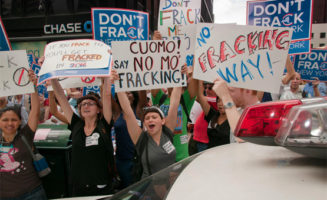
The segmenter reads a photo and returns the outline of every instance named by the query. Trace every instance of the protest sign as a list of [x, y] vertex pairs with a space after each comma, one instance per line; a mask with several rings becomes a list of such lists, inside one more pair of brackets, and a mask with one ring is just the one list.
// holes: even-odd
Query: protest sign
[[159, 6], [158, 29], [162, 35], [163, 39], [185, 39], [187, 43], [186, 52], [186, 60], [187, 66], [193, 66], [194, 50], [194, 45], [196, 28], [196, 24], [200, 23], [201, 13], [201, 1], [193, 0], [188, 1], [182, 0], [161, 0]]
[[[100, 86], [101, 84], [101, 79], [97, 77], [72, 77], [68, 78], [58, 79], [59, 83], [61, 84], [62, 88], [66, 89], [71, 88], [81, 87], [96, 86]], [[51, 85], [49, 86], [48, 87], [48, 91], [52, 91], [53, 89]]]
[[11, 46], [7, 36], [7, 34], [3, 25], [3, 23], [1, 19], [1, 16], [0, 19], [0, 51], [7, 51], [11, 50]]
[[128, 41], [112, 42], [113, 62], [113, 68], [117, 70], [120, 80], [115, 82], [115, 88], [116, 92], [123, 91], [130, 91], [151, 89], [175, 87], [178, 86], [186, 86], [186, 76], [181, 74], [181, 68], [184, 63], [185, 57], [184, 51], [186, 43], [182, 40], [177, 41], [173, 40], [152, 40], [148, 41]]
[[314, 78], [319, 78], [319, 80], [323, 81], [327, 81], [327, 50], [321, 49], [312, 49], [310, 54], [304, 54], [296, 55], [295, 58], [294, 67], [296, 71], [300, 74], [301, 74], [301, 78], [305, 80], [314, 80]]
[[311, 36], [311, 32], [313, 0], [272, 0], [266, 0], [262, 1], [247, 1], [247, 25], [263, 26], [288, 27], [293, 29], [292, 43], [290, 45], [289, 54], [295, 54], [308, 53], [310, 52]]
[[101, 41], [91, 40], [70, 40], [54, 42], [48, 44], [45, 49], [45, 59], [41, 69], [39, 73], [38, 85], [45, 81], [52, 78], [65, 77], [72, 77], [95, 76], [108, 76], [110, 72], [111, 58], [110, 47]]
[[0, 71], [1, 69], [0, 78], [0, 96], [9, 96], [21, 94], [32, 93], [34, 92], [34, 88], [33, 84], [29, 80], [28, 73], [29, 65], [27, 59], [26, 50], [18, 50], [16, 51], [0, 51]]
[[105, 8], [92, 8], [92, 16], [93, 38], [99, 40], [111, 46], [111, 41], [141, 40], [148, 40], [149, 30], [149, 18], [148, 13], [139, 11], [123, 9]]
[[285, 66], [287, 55], [292, 33], [292, 29], [288, 28], [264, 27], [233, 25], [205, 24], [198, 24], [197, 28], [195, 54], [195, 62], [193, 78], [212, 82], [218, 77], [224, 80], [231, 86], [270, 92], [274, 93], [278, 93], [281, 82], [281, 76]]
[[99, 95], [100, 95], [100, 86], [85, 86], [87, 87], [83, 87], [83, 96], [84, 96], [91, 92], [95, 93]]

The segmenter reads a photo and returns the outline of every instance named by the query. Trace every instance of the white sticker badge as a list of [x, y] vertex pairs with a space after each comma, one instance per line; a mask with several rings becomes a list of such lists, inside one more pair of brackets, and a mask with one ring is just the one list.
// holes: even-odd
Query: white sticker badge
[[90, 136], [86, 137], [86, 141], [85, 145], [86, 147], [91, 146], [98, 145], [98, 140], [100, 136], [99, 133], [94, 133]]
[[175, 150], [175, 148], [173, 144], [169, 141], [167, 142], [162, 146], [165, 151], [169, 154]]

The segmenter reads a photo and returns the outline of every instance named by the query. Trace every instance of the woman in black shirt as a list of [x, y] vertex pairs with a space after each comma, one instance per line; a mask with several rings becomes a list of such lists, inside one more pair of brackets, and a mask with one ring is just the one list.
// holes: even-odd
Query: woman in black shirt
[[[203, 93], [204, 90], [203, 81], [199, 81], [199, 91], [198, 95], [197, 100], [200, 104], [205, 114], [205, 118], [208, 123], [208, 127], [207, 132], [209, 139], [208, 148], [231, 143], [230, 142], [230, 129], [226, 114], [221, 100], [217, 97], [217, 106], [218, 110], [215, 110], [215, 109], [211, 107]], [[207, 88], [207, 89], [212, 91], [212, 86], [208, 85], [206, 86], [211, 88]]]

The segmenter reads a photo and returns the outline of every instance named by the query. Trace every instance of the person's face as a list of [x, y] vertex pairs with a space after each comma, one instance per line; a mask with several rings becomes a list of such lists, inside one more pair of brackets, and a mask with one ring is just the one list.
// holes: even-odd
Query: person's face
[[223, 103], [220, 98], [219, 100], [218, 98], [217, 103], [217, 107], [220, 114], [225, 114], [225, 110], [223, 104]]
[[132, 92], [127, 92], [127, 96], [130, 102], [131, 105], [134, 101], [134, 96]]
[[296, 74], [292, 80], [291, 79], [291, 83], [290, 87], [293, 89], [298, 89], [301, 82], [301, 78], [300, 74], [296, 73]]
[[96, 102], [96, 101], [90, 99], [87, 99], [83, 100], [80, 104], [80, 112], [81, 116], [85, 118], [90, 117], [96, 117], [97, 115], [100, 111], [100, 110], [97, 105]]
[[245, 104], [243, 103], [244, 101], [243, 93], [244, 91], [239, 88], [229, 87], [228, 86], [229, 92], [236, 106], [237, 107], [241, 107]]
[[2, 131], [6, 134], [15, 134], [21, 123], [21, 121], [20, 119], [14, 111], [10, 110], [3, 113], [0, 119], [0, 127]]
[[149, 135], [153, 135], [160, 132], [162, 128], [162, 125], [164, 125], [165, 121], [164, 119], [161, 119], [160, 115], [158, 113], [154, 112], [150, 112], [146, 114], [144, 118], [144, 125], [146, 128]]
[[216, 97], [216, 93], [214, 92], [212, 88], [213, 86], [213, 84], [205, 84], [204, 87], [205, 92], [208, 97]]

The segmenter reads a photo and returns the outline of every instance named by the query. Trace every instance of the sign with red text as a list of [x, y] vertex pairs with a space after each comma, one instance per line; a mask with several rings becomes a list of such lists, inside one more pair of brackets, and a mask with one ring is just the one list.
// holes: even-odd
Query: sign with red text
[[266, 27], [247, 26], [237, 25], [203, 24], [198, 24], [197, 28], [195, 54], [195, 65], [193, 75], [194, 78], [206, 81], [212, 82], [218, 77], [226, 81], [230, 86], [269, 92], [275, 93], [279, 93], [282, 75], [285, 65], [289, 47], [292, 36], [292, 29], [288, 28]]
[[109, 76], [111, 62], [110, 47], [104, 43], [100, 41], [92, 40], [84, 39], [86, 40], [70, 40], [54, 42], [50, 43], [46, 46], [44, 55], [45, 59], [41, 69], [39, 72], [39, 84], [45, 81], [53, 78], [64, 77], [104, 76]]
[[0, 95], [1, 97], [5, 96], [9, 96], [21, 94], [32, 93], [34, 92], [34, 88], [33, 84], [29, 80], [28, 74], [29, 64], [27, 59], [27, 55], [25, 50], [19, 50], [15, 51], [0, 51], [0, 71], [1, 69], [0, 78]]
[[152, 89], [176, 87], [179, 86], [186, 86], [187, 84], [186, 76], [181, 74], [181, 69], [184, 64], [185, 56], [184, 52], [186, 47], [184, 40], [174, 41], [176, 40], [152, 40], [148, 41], [112, 41], [113, 63], [113, 69], [117, 70], [120, 79], [115, 82], [115, 92], [126, 91], [131, 91]]

